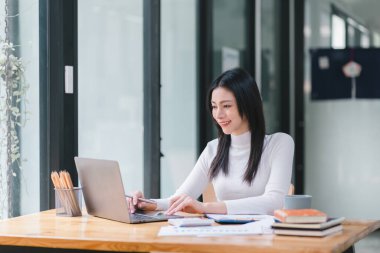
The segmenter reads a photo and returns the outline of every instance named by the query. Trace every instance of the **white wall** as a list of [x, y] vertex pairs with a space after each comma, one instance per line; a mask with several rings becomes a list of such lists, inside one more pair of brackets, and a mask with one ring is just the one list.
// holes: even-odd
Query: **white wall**
[[[330, 47], [330, 5], [336, 1], [324, 0], [307, 0], [306, 5], [305, 30], [306, 39], [305, 44], [305, 81], [304, 85], [305, 95], [305, 193], [313, 195], [312, 206], [327, 212], [331, 216], [343, 216], [351, 218], [365, 218], [380, 219], [380, 202], [377, 197], [380, 192], [380, 158], [379, 154], [380, 146], [380, 117], [378, 117], [380, 110], [380, 99], [350, 99], [315, 101], [310, 100], [310, 56], [308, 50], [311, 48]], [[338, 3], [337, 5], [358, 20], [361, 20], [350, 7]]]

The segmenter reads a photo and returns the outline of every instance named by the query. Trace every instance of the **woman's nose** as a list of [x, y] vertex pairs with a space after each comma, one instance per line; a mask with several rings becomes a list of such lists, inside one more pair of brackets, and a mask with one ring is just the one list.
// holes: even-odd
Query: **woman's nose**
[[215, 117], [218, 118], [222, 118], [224, 115], [224, 113], [222, 109], [218, 108], [217, 110], [216, 108]]

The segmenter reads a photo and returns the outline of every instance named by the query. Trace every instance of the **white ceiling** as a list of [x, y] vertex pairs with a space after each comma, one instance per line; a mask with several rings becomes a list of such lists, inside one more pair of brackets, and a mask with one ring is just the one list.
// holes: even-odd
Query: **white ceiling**
[[380, 33], [380, 0], [340, 0], [336, 1], [339, 2], [352, 13], [358, 17], [360, 17], [360, 21], [364, 22], [364, 25], [372, 30], [376, 30]]

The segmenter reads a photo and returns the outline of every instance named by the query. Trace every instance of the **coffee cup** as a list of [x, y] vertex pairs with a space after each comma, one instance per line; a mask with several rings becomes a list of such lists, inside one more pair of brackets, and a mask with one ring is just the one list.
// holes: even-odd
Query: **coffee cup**
[[285, 195], [284, 205], [284, 209], [307, 209], [311, 208], [311, 200], [312, 196], [308, 195], [287, 195], [286, 197]]

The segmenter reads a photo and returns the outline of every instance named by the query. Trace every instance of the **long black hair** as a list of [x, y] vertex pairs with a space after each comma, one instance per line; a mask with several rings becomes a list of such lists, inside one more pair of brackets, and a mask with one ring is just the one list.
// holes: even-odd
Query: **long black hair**
[[213, 92], [216, 88], [221, 87], [231, 91], [235, 97], [239, 113], [242, 119], [244, 116], [248, 121], [249, 126], [251, 133], [251, 146], [249, 158], [246, 171], [245, 170], [243, 181], [251, 184], [257, 173], [262, 153], [265, 135], [265, 123], [262, 102], [259, 90], [256, 83], [251, 75], [240, 67], [224, 72], [213, 81], [208, 92], [207, 101], [208, 109], [218, 129], [218, 140], [219, 138], [217, 153], [211, 164], [209, 175], [211, 180], [214, 178], [220, 173], [221, 169], [226, 176], [228, 173], [229, 149], [231, 142], [231, 136], [224, 134], [222, 129], [212, 116], [212, 106], [211, 101]]

